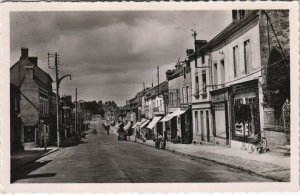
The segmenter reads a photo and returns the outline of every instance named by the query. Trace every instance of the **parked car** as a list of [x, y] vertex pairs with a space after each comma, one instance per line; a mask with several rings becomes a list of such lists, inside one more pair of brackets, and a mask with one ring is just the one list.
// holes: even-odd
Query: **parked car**
[[97, 133], [96, 129], [93, 129], [92, 132], [92, 134], [97, 134]]

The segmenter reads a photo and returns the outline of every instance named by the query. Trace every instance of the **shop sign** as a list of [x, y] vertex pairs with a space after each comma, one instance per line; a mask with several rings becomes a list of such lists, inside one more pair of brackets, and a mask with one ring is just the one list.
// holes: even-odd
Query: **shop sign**
[[227, 101], [227, 92], [222, 92], [224, 93], [215, 94], [211, 96], [212, 98], [212, 102], [216, 102]]

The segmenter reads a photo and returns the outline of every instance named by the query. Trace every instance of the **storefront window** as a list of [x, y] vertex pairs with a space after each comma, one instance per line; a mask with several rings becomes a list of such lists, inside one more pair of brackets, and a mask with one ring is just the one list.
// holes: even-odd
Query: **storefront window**
[[235, 124], [235, 135], [244, 137], [244, 138], [246, 142], [248, 137], [252, 137], [257, 134], [257, 130], [255, 130], [255, 122], [254, 113], [256, 113], [255, 97], [244, 97], [240, 98], [235, 98], [234, 100], [234, 104]]

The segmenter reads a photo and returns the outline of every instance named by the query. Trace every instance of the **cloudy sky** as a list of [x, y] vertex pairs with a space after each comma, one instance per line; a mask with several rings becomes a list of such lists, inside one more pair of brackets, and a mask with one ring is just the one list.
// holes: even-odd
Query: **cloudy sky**
[[228, 25], [231, 21], [231, 11], [109, 11], [90, 12], [17, 12], [11, 13], [11, 66], [20, 58], [20, 47], [29, 47], [29, 56], [37, 56], [39, 60], [39, 66], [47, 72], [55, 79], [53, 70], [48, 69], [47, 52], [58, 52], [61, 58], [60, 75], [72, 74], [72, 80], [64, 79], [61, 84], [60, 93], [74, 96], [77, 86], [79, 99], [88, 100], [116, 101], [118, 105], [124, 105], [126, 100], [131, 98], [144, 87], [141, 83], [145, 82], [146, 87], [151, 85], [152, 77], [155, 84], [157, 83], [156, 66], [160, 65], [160, 81], [165, 80], [165, 73], [167, 69], [173, 68], [178, 58], [184, 59], [186, 49], [193, 48], [193, 39], [191, 35], [191, 29], [196, 29], [198, 34], [197, 39], [209, 40]]

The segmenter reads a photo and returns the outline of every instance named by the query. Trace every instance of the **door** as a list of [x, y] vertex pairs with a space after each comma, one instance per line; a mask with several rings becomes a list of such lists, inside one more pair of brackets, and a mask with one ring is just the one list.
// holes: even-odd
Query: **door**
[[179, 117], [181, 117], [181, 143], [184, 143], [185, 137], [186, 126], [185, 123], [185, 114], [183, 114]]
[[177, 133], [177, 117], [173, 117], [171, 120], [171, 141], [176, 141]]

